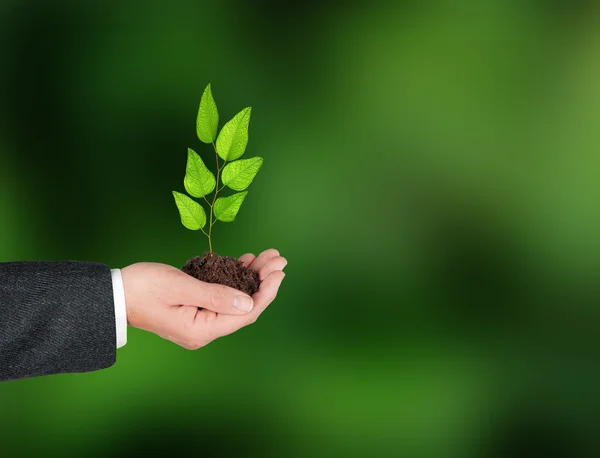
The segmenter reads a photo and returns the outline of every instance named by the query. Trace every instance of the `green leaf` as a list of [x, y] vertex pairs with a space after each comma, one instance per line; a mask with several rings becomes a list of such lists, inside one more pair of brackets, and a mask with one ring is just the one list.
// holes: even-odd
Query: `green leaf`
[[216, 141], [216, 148], [219, 156], [226, 161], [232, 161], [242, 156], [245, 151], [248, 141], [248, 130], [251, 113], [251, 107], [247, 107], [241, 111], [223, 126]]
[[222, 180], [223, 184], [236, 191], [241, 191], [247, 188], [251, 183], [255, 177], [263, 163], [263, 159], [260, 157], [253, 157], [253, 158], [237, 160], [237, 161], [229, 163], [223, 168], [222, 175]]
[[219, 120], [219, 116], [216, 104], [213, 97], [210, 82], [205, 89], [200, 102], [196, 123], [197, 135], [200, 140], [205, 143], [213, 143], [217, 137], [217, 129]]
[[214, 212], [217, 219], [223, 222], [233, 222], [247, 194], [247, 190], [243, 192], [237, 193], [227, 197], [221, 197], [217, 199], [214, 205]]
[[186, 168], [186, 174], [184, 180], [184, 185], [187, 192], [192, 196], [198, 198], [203, 197], [212, 192], [215, 188], [216, 184], [216, 180], [213, 174], [206, 166], [198, 154], [190, 148], [188, 148], [188, 156]]
[[174, 198], [180, 214], [182, 223], [187, 229], [194, 230], [198, 230], [202, 228], [206, 225], [206, 215], [202, 206], [184, 194], [174, 191], [173, 192]]

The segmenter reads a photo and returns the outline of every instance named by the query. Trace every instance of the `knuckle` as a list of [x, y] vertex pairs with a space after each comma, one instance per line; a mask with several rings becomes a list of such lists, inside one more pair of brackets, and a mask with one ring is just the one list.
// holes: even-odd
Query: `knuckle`
[[268, 304], [270, 304], [275, 300], [277, 296], [278, 291], [276, 288], [268, 297]]
[[273, 292], [265, 296], [265, 302], [267, 305], [267, 306], [269, 305], [275, 300], [276, 296], [276, 292]]
[[280, 256], [274, 258], [273, 263], [274, 266], [279, 270], [283, 269], [287, 264], [287, 260], [284, 258]]
[[192, 350], [196, 350], [206, 345], [207, 343], [204, 335], [201, 335], [197, 332], [192, 332], [192, 330], [188, 330], [185, 335], [184, 340], [184, 345], [186, 349]]
[[184, 347], [190, 350], [196, 350], [204, 346], [204, 344], [202, 340], [197, 338], [189, 338], [186, 342]]
[[216, 312], [212, 312], [210, 313], [205, 313], [204, 316], [204, 323], [208, 329], [209, 328], [213, 325], [213, 324], [217, 317], [218, 316]]
[[222, 309], [226, 301], [226, 293], [223, 287], [219, 286], [214, 286], [210, 288], [210, 304], [216, 309]]
[[255, 324], [258, 319], [258, 315], [253, 315], [249, 317], [248, 317], [247, 321], [246, 319], [247, 325]]

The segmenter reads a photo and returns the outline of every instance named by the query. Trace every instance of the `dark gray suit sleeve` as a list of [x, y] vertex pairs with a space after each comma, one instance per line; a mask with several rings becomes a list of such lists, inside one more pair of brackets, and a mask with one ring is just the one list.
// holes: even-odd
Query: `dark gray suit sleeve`
[[0, 381], [4, 381], [51, 374], [93, 371], [111, 366], [116, 360], [116, 331], [112, 282], [109, 268], [101, 264], [82, 262], [65, 261], [61, 262], [18, 262], [0, 263]]

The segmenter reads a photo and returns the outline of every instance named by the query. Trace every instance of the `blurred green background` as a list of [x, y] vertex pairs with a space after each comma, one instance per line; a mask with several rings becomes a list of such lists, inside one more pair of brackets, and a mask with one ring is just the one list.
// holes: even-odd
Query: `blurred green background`
[[247, 157], [258, 155], [266, 160], [234, 224], [215, 226], [215, 251], [231, 257], [275, 247], [290, 261], [279, 297], [256, 324], [193, 353], [150, 334], [132, 329], [114, 367], [94, 373], [45, 377], [0, 384], [0, 456], [128, 456], [161, 452], [168, 456], [315, 457], [443, 457], [598, 456], [600, 417], [599, 322], [600, 268], [600, 9], [597, 1], [535, 0], [344, 2], [250, 2], [2, 1], [0, 14], [0, 260], [90, 260], [118, 268], [142, 260], [179, 266], [208, 247], [203, 235], [182, 228], [170, 190], [181, 190], [188, 145], [205, 157], [212, 152], [195, 137], [195, 119], [202, 90], [211, 81], [222, 124], [245, 106], [253, 106]]

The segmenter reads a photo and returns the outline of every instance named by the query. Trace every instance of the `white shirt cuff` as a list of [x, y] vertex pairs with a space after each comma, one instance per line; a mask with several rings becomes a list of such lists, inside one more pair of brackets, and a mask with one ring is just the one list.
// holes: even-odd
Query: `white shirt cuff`
[[120, 269], [111, 269], [111, 275], [112, 279], [115, 313], [117, 345], [117, 349], [123, 347], [127, 342], [127, 324], [126, 303], [121, 271]]

